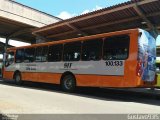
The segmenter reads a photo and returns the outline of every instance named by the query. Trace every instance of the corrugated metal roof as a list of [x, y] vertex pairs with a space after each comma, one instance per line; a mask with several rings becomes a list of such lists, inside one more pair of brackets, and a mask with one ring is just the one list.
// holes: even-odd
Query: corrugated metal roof
[[[50, 41], [55, 40], [66, 39], [75, 37], [79, 37], [80, 34], [84, 36], [85, 35], [90, 35], [107, 32], [112, 32], [112, 31], [128, 29], [140, 27], [138, 28], [148, 29], [152, 29], [148, 27], [152, 26], [155, 27], [160, 30], [160, 0], [132, 0], [127, 2], [119, 4], [109, 7], [105, 8], [85, 14], [68, 19], [37, 29], [32, 33], [38, 35], [39, 35], [44, 37], [50, 39]], [[138, 7], [138, 11], [137, 13], [137, 9]]]

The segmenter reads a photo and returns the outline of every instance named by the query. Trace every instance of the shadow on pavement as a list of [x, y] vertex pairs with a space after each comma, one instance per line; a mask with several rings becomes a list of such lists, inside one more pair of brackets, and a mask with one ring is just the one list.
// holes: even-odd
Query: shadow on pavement
[[109, 101], [113, 101], [130, 102], [134, 102], [138, 103], [149, 104], [153, 105], [160, 106], [160, 101], [159, 103], [160, 95], [160, 94], [158, 95], [146, 93], [140, 92], [131, 91], [128, 89], [121, 89], [105, 88], [101, 88], [83, 87], [78, 87], [74, 93], [67, 93], [62, 91], [59, 85], [50, 84], [42, 83], [28, 82], [24, 82], [22, 86], [15, 85], [13, 81], [6, 81], [0, 80], [0, 84], [6, 85], [9, 86], [24, 88], [38, 90], [54, 92], [63, 94], [67, 94], [84, 97], [88, 97], [88, 98], [104, 100]]

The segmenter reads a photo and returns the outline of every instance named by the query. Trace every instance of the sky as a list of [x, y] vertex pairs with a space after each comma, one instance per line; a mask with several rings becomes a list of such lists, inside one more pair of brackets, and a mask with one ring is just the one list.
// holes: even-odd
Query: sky
[[[72, 17], [83, 14], [96, 10], [100, 9], [114, 5], [124, 2], [129, 1], [127, 0], [15, 0], [15, 1], [25, 5], [36, 9], [47, 13], [60, 18], [63, 19], [71, 18]], [[160, 35], [157, 40], [157, 45], [160, 45]], [[24, 43], [19, 43], [21, 44], [17, 44], [15, 45], [20, 46]], [[12, 44], [15, 44], [14, 41], [9, 42]], [[25, 44], [23, 45], [27, 45], [29, 44]]]
[[23, 4], [39, 10], [50, 14], [54, 16], [61, 17], [59, 18], [65, 19], [69, 17], [72, 17], [84, 13], [95, 10], [102, 8], [107, 7], [124, 2], [129, 1], [127, 0], [56, 0], [56, 3], [55, 0], [14, 0], [16, 1]]

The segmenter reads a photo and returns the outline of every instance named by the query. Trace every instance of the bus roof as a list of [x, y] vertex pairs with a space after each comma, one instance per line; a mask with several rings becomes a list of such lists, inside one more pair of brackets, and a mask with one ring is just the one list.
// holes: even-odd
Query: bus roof
[[63, 40], [54, 41], [50, 42], [43, 43], [33, 44], [28, 46], [14, 47], [6, 49], [8, 50], [13, 50], [25, 48], [34, 47], [42, 46], [55, 44], [59, 44], [71, 42], [80, 41], [93, 39], [110, 36], [117, 35], [125, 34], [129, 34], [133, 32], [137, 32], [137, 34], [139, 29], [137, 28], [134, 29], [131, 29], [118, 31], [106, 33], [99, 34], [88, 36], [87, 36], [76, 38], [69, 39]]

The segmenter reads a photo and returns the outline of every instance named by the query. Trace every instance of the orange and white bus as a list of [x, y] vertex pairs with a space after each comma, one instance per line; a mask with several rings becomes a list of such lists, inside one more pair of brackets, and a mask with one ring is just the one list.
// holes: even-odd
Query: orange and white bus
[[15, 80], [16, 84], [20, 84], [24, 81], [42, 82], [47, 83], [60, 84], [65, 91], [73, 91], [76, 86], [104, 87], [150, 87], [155, 84], [155, 75], [156, 47], [155, 40], [148, 32], [141, 29], [129, 29], [131, 30], [126, 30], [95, 35], [63, 40], [44, 43], [29, 45], [31, 46], [20, 47], [16, 47], [7, 49], [5, 66], [3, 74], [4, 79], [10, 79]]

